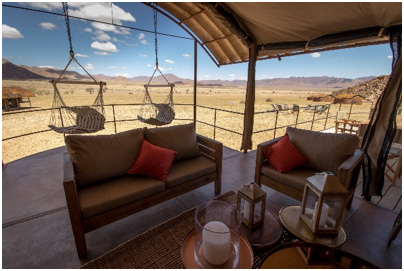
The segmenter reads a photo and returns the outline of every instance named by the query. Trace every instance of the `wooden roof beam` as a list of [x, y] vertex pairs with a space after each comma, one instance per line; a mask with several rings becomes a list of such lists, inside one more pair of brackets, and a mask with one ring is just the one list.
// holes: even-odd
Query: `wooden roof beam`
[[182, 24], [197, 16], [206, 12], [206, 9], [201, 9], [200, 11], [180, 21], [179, 23]]

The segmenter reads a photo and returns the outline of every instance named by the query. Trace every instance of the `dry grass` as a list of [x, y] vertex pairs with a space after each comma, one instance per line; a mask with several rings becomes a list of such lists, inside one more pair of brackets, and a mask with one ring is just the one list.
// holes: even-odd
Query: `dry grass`
[[[197, 132], [222, 142], [227, 146], [238, 150], [241, 145], [241, 134], [243, 130], [243, 118], [245, 94], [245, 88], [239, 87], [198, 87], [197, 105], [238, 112], [242, 114], [234, 114], [216, 110], [216, 125], [229, 130], [235, 131], [240, 134], [232, 133], [206, 125], [202, 123], [197, 123]], [[142, 104], [144, 92], [143, 84], [137, 83], [124, 83], [112, 82], [107, 84], [107, 90], [104, 95], [104, 99], [107, 123], [104, 130], [96, 134], [106, 134], [115, 133], [114, 116], [111, 104], [115, 104], [114, 108], [116, 120], [135, 120], [140, 107], [126, 104]], [[64, 135], [50, 131], [3, 141], [2, 145], [3, 161], [7, 163], [26, 156], [64, 145]], [[38, 131], [47, 130], [51, 111], [39, 111], [22, 114], [3, 114], [2, 121], [3, 139]], [[271, 103], [291, 106], [297, 104], [303, 107], [314, 102], [306, 100], [307, 95], [314, 93], [307, 90], [273, 90], [264, 88], [256, 90], [255, 112], [264, 112], [272, 109]], [[17, 86], [29, 89], [38, 95], [31, 100], [32, 109], [27, 103], [21, 105], [25, 108], [19, 112], [36, 109], [52, 108], [53, 88], [51, 84], [45, 81], [23, 81], [3, 80], [3, 86]], [[193, 86], [187, 85], [175, 86], [174, 103], [179, 104], [189, 104], [175, 106], [176, 118], [185, 120], [174, 120], [173, 125], [190, 122], [193, 118]], [[91, 95], [85, 90], [89, 86], [64, 85], [59, 88], [62, 97], [67, 105], [91, 105], [96, 96], [96, 91]], [[266, 112], [255, 116], [254, 132], [275, 127], [276, 112]], [[273, 130], [253, 135], [253, 149], [259, 143], [284, 134], [286, 128], [276, 129], [276, 135]], [[295, 126], [297, 115], [284, 111], [278, 113], [277, 122], [277, 127], [288, 126]], [[334, 119], [328, 119], [327, 125], [324, 120], [314, 121], [313, 130], [322, 130], [333, 126], [336, 113], [339, 109], [339, 105], [332, 105], [329, 113]], [[213, 125], [214, 121], [215, 110], [197, 107], [197, 120]], [[135, 128], [147, 126], [138, 121], [118, 121], [116, 125], [116, 131], [119, 132]], [[367, 120], [370, 104], [364, 102], [361, 106], [354, 105], [351, 112], [366, 112], [365, 114], [353, 115], [350, 119]], [[151, 93], [153, 100], [157, 102], [165, 99], [168, 89], [153, 89]], [[305, 112], [301, 109], [298, 118], [298, 122], [311, 121], [313, 117], [313, 112]], [[311, 129], [311, 123], [297, 125], [298, 128]], [[349, 112], [351, 105], [342, 105], [341, 110]], [[325, 119], [326, 113], [315, 117]]]

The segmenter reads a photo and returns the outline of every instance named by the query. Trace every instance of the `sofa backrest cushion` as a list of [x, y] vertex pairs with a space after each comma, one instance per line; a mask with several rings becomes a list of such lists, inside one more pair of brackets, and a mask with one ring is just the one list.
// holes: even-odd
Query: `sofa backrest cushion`
[[133, 165], [138, 155], [143, 137], [143, 129], [141, 128], [110, 135], [98, 135], [94, 136], [76, 135], [72, 135], [66, 136], [65, 140], [66, 146], [72, 160], [74, 167], [75, 180], [78, 186], [82, 186], [103, 180], [108, 178], [115, 177], [125, 174], [128, 169]]
[[165, 127], [161, 127], [149, 129], [146, 128], [144, 135], [146, 140], [152, 144], [160, 147], [170, 149], [178, 152], [175, 157], [175, 161], [186, 159], [200, 155], [199, 148], [197, 142], [196, 133], [194, 129], [193, 123], [188, 124]]
[[344, 134], [335, 134], [318, 132], [288, 127], [286, 131], [291, 141], [309, 161], [304, 166], [320, 171], [329, 171], [336, 175], [338, 171], [338, 167], [353, 154], [359, 143], [359, 139], [356, 135]]

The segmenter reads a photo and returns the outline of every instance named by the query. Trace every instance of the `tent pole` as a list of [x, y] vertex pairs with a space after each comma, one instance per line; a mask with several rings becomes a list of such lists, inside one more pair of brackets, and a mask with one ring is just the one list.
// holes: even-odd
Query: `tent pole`
[[257, 45], [255, 41], [250, 45], [249, 52], [248, 78], [247, 85], [245, 102], [244, 119], [244, 124], [241, 149], [246, 153], [248, 149], [252, 149], [252, 138], [254, 119], [255, 95], [255, 81], [257, 53]]
[[193, 114], [194, 128], [196, 131], [196, 127], [197, 109], [196, 107], [197, 103], [197, 41], [195, 38], [194, 43], [194, 87], [193, 106]]

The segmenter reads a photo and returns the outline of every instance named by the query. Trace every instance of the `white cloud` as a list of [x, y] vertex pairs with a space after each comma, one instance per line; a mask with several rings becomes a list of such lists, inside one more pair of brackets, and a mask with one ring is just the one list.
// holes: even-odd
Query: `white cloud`
[[43, 29], [48, 30], [52, 30], [56, 28], [56, 25], [52, 24], [54, 23], [46, 22], [41, 22], [40, 25], [42, 28]]
[[115, 66], [112, 66], [108, 67], [108, 69], [117, 69], [117, 67]]
[[185, 53], [181, 55], [186, 59], [188, 59], [192, 56], [190, 55]]
[[236, 76], [233, 74], [228, 75], [233, 78], [234, 77]]
[[146, 35], [144, 33], [140, 33], [139, 35], [138, 33], [138, 38], [141, 43], [143, 44], [147, 44]]
[[147, 67], [152, 67], [154, 66], [150, 64], [146, 64]]
[[310, 57], [317, 58], [318, 58], [322, 55], [320, 53], [317, 52], [309, 54], [312, 56]]
[[205, 78], [210, 78], [211, 76], [207, 74], [206, 74], [201, 77]]
[[[121, 25], [123, 21], [136, 22], [136, 20], [130, 13], [125, 11], [116, 5], [112, 4], [112, 11], [111, 9], [111, 5], [109, 2], [95, 3], [88, 3], [69, 2], [69, 15], [76, 16], [101, 21], [111, 23], [112, 19], [115, 24]], [[113, 18], [111, 18], [111, 13], [113, 14]]]
[[75, 54], [76, 57], [88, 57], [88, 55], [80, 54]]
[[53, 11], [61, 8], [61, 6], [60, 2], [36, 2], [32, 3], [24, 3], [24, 5], [26, 4], [31, 6], [35, 8], [44, 9], [49, 11]]
[[389, 59], [393, 59], [392, 55], [388, 55], [387, 58]]
[[98, 35], [95, 37], [96, 40], [105, 41], [111, 40], [111, 37], [107, 34], [102, 31], [100, 31], [96, 34]]
[[143, 57], [147, 57], [149, 56], [145, 54], [141, 54], [138, 56]]
[[107, 56], [105, 55], [110, 55], [110, 53], [104, 52], [100, 52], [96, 51], [95, 53], [94, 51], [94, 54], [98, 55]]
[[85, 69], [94, 70], [95, 69], [93, 65], [93, 64], [88, 63], [85, 67]]
[[119, 28], [113, 25], [110, 25], [96, 22], [92, 22], [92, 26], [96, 29], [100, 30], [101, 31], [112, 32], [116, 34], [125, 35], [131, 34], [130, 33], [129, 29]]
[[56, 69], [56, 67], [52, 66], [45, 65], [41, 66], [43, 65], [37, 67], [42, 68]]
[[119, 52], [119, 51], [113, 43], [109, 42], [103, 43], [96, 41], [91, 44], [91, 48], [102, 51], [111, 52]]
[[166, 59], [165, 62], [170, 64], [174, 64], [176, 63], [172, 60]]
[[17, 39], [24, 38], [22, 34], [17, 29], [4, 24], [2, 26], [2, 38], [13, 39]]
[[84, 31], [90, 33], [92, 33], [92, 29], [90, 28], [85, 28]]
[[129, 74], [125, 73], [123, 74], [115, 74], [115, 76], [119, 76], [129, 78], [132, 76]]

